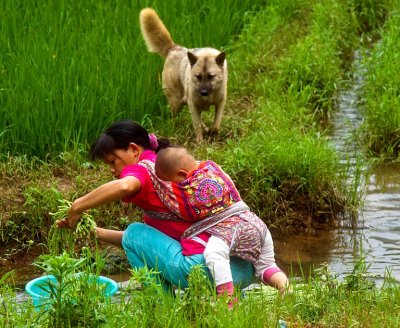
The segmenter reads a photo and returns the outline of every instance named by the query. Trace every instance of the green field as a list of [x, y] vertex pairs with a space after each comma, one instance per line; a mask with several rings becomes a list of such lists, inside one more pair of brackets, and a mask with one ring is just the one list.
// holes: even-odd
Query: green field
[[157, 10], [177, 42], [189, 47], [208, 46], [225, 49], [240, 31], [246, 21], [245, 16], [249, 15], [266, 3], [262, 0], [252, 1], [193, 1], [175, 0], [170, 2], [160, 1], [54, 1], [42, 0], [33, 2], [6, 0], [0, 4], [0, 154], [37, 156], [43, 158], [90, 143], [107, 125], [120, 118], [129, 118], [140, 121], [157, 116], [169, 117], [159, 79], [163, 60], [158, 56], [147, 52], [139, 28], [139, 10], [148, 5]]

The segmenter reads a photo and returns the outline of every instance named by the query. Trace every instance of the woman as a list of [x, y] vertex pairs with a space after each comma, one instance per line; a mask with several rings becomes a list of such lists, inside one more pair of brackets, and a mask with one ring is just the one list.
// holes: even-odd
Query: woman
[[[133, 121], [125, 120], [112, 124], [91, 146], [90, 155], [93, 160], [100, 159], [109, 165], [112, 174], [118, 179], [106, 183], [74, 201], [68, 213], [68, 218], [58, 223], [60, 227], [74, 227], [84, 211], [113, 201], [122, 200], [126, 202], [133, 203], [143, 210], [143, 223], [134, 223], [128, 226], [127, 231], [119, 231], [97, 228], [98, 239], [117, 245], [122, 246], [132, 267], [137, 268], [146, 266], [159, 272], [163, 279], [172, 284], [181, 288], [185, 288], [189, 285], [187, 279], [191, 269], [195, 265], [202, 265], [211, 279], [211, 275], [206, 267], [203, 252], [209, 237], [208, 233], [203, 233], [193, 238], [180, 242], [180, 238], [183, 233], [192, 223], [184, 220], [169, 210], [160, 199], [152, 182], [148, 169], [145, 165], [141, 165], [141, 161], [154, 163], [156, 159], [156, 153], [170, 143], [166, 139], [158, 140], [141, 126]], [[253, 269], [251, 264], [238, 258], [232, 257], [231, 262], [231, 267], [234, 285], [246, 287], [253, 282]]]

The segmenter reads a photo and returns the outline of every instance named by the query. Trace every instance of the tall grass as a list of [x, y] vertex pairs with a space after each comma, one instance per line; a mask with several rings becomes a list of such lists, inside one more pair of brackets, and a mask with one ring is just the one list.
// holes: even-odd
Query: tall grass
[[90, 142], [107, 125], [119, 118], [130, 118], [141, 122], [146, 115], [155, 116], [163, 115], [165, 104], [159, 79], [163, 60], [158, 56], [147, 52], [138, 26], [139, 12], [145, 6], [155, 7], [177, 43], [190, 47], [208, 46], [223, 48], [240, 30], [245, 12], [252, 11], [264, 4], [266, 0], [250, 1], [186, 1], [180, 0], [166, 1], [81, 1], [63, 0], [59, 1], [41, 0], [33, 2], [7, 0], [0, 3], [0, 154], [44, 156], [75, 148], [77, 144]]
[[[364, 109], [365, 118], [364, 131], [365, 140], [368, 148], [375, 155], [392, 158], [397, 158], [400, 153], [400, 113], [399, 109], [400, 105], [400, 77], [397, 73], [400, 69], [400, 14], [396, 10], [389, 18], [382, 31], [382, 38], [373, 48], [370, 55], [366, 55], [365, 64], [367, 68], [366, 77]], [[400, 4], [397, 0], [397, 9]]]
[[71, 300], [67, 292], [60, 296], [65, 300], [58, 309], [55, 305], [50, 311], [36, 312], [30, 302], [16, 303], [9, 274], [0, 278], [0, 291], [3, 296], [0, 300], [3, 312], [0, 318], [0, 325], [6, 327], [52, 327], [56, 319], [64, 327], [74, 327], [78, 325], [85, 327], [244, 327], [280, 327], [284, 324], [289, 327], [397, 327], [400, 323], [398, 312], [400, 301], [400, 290], [398, 285], [392, 282], [390, 274], [386, 276], [384, 286], [378, 289], [369, 278], [368, 267], [362, 257], [351, 272], [341, 280], [326, 267], [317, 268], [313, 276], [303, 278], [302, 282], [293, 281], [288, 293], [283, 298], [268, 286], [237, 294], [240, 301], [229, 311], [226, 298], [217, 298], [201, 268], [195, 267], [190, 274], [189, 279], [190, 283], [188, 288], [177, 293], [176, 297], [164, 291], [162, 286], [157, 281], [152, 272], [145, 269], [132, 270], [131, 289], [122, 290], [119, 295], [110, 302], [103, 302], [94, 288], [84, 288], [80, 294], [73, 290], [70, 296], [76, 296]]

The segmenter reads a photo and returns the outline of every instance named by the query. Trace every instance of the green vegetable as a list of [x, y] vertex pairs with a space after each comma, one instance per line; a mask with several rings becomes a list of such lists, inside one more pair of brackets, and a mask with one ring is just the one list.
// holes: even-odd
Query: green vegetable
[[[89, 237], [91, 233], [95, 230], [96, 224], [92, 217], [89, 213], [85, 212], [78, 221], [76, 227], [75, 231], [68, 229], [63, 229], [59, 228], [55, 222], [50, 229], [48, 239], [48, 247], [50, 254], [55, 255], [60, 255], [64, 251], [71, 255], [73, 254], [76, 241], [79, 238], [84, 238]], [[72, 204], [73, 203], [69, 201], [64, 199], [60, 200], [60, 204], [57, 211], [53, 213], [50, 213], [56, 221], [62, 220], [68, 218], [68, 212]]]

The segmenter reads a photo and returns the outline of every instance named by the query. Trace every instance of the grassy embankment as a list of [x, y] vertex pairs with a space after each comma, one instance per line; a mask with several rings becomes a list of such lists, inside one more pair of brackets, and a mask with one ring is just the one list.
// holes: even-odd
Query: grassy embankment
[[400, 78], [398, 72], [400, 68], [400, 15], [398, 10], [391, 14], [382, 30], [380, 39], [365, 57], [364, 63], [366, 68], [365, 99], [362, 107], [365, 118], [365, 122], [363, 128], [363, 134], [366, 147], [374, 156], [384, 159], [398, 160], [400, 149]]

